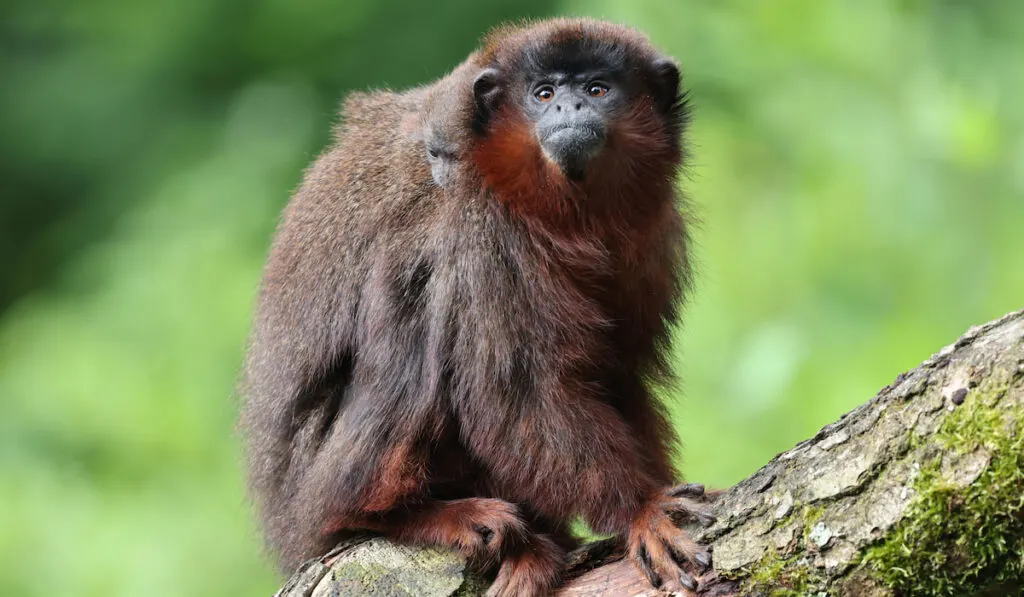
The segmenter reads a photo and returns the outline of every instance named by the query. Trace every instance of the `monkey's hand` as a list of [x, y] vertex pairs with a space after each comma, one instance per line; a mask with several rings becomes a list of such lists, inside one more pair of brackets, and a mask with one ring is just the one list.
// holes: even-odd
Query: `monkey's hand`
[[[700, 499], [705, 496], [703, 485], [685, 484], [674, 487], [655, 497], [637, 514], [632, 523], [628, 535], [628, 550], [634, 562], [653, 586], [667, 591], [691, 594], [696, 591], [698, 585], [692, 573], [702, 574], [711, 567], [711, 553], [691, 539], [688, 534], [677, 527], [673, 519], [683, 517], [693, 518], [705, 525], [713, 523], [715, 519]], [[691, 573], [684, 569], [684, 565], [689, 566]]]

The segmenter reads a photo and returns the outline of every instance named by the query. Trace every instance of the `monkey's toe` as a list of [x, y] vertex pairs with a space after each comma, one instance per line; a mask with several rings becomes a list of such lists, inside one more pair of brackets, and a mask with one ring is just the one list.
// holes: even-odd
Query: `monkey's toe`
[[664, 493], [667, 498], [689, 498], [705, 504], [709, 504], [714, 502], [727, 490], [721, 489], [708, 489], [703, 484], [697, 483], [682, 483], [666, 489]]
[[462, 526], [461, 542], [463, 552], [469, 557], [488, 563], [493, 563], [495, 558], [505, 549], [511, 545], [517, 545], [522, 543], [527, 533], [527, 527], [515, 505], [503, 500], [487, 498], [471, 498], [459, 501], [458, 507], [449, 513], [453, 524]]
[[478, 533], [481, 537], [484, 545], [489, 545], [494, 536], [494, 530], [489, 527], [478, 524], [474, 524], [472, 527], [474, 531]]

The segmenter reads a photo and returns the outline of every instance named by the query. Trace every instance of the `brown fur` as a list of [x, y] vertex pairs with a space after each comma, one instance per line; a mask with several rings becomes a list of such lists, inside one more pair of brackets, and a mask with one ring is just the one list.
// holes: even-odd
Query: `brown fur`
[[[639, 96], [609, 132], [607, 149], [585, 179], [571, 183], [543, 155], [523, 116], [510, 101], [482, 131], [473, 131], [472, 77], [486, 66], [514, 71], [525, 47], [567, 39], [592, 39], [623, 49], [627, 58], [643, 66], [659, 56], [640, 35], [622, 27], [588, 20], [556, 20], [493, 32], [481, 50], [439, 83], [408, 92], [359, 95], [347, 101], [335, 144], [313, 164], [285, 212], [267, 264], [246, 365], [242, 425], [247, 435], [251, 483], [270, 544], [286, 569], [325, 550], [350, 529], [372, 529], [400, 541], [448, 545], [483, 563], [502, 561], [492, 595], [543, 595], [556, 584], [573, 540], [566, 529], [569, 520], [580, 514], [596, 531], [626, 535], [635, 557], [645, 551], [659, 577], [679, 575], [672, 551], [691, 559], [697, 547], [670, 522], [669, 512], [688, 510], [663, 492], [675, 479], [670, 451], [676, 440], [650, 387], [672, 382], [665, 351], [688, 278], [685, 229], [673, 180], [683, 156], [679, 138], [686, 111], [672, 96], [671, 109], [657, 108], [657, 93]], [[458, 149], [454, 183], [438, 189], [424, 159], [424, 136], [445, 135]], [[662, 577], [669, 589], [679, 583]]]

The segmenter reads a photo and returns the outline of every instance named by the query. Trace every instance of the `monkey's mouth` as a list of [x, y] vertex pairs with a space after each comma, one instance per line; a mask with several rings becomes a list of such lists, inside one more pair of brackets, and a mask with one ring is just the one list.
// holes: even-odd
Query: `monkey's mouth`
[[576, 180], [582, 179], [586, 171], [586, 167], [590, 160], [598, 154], [604, 146], [605, 134], [603, 127], [590, 122], [563, 123], [542, 132], [540, 139], [540, 145], [546, 157], [559, 166], [564, 173], [570, 178]]

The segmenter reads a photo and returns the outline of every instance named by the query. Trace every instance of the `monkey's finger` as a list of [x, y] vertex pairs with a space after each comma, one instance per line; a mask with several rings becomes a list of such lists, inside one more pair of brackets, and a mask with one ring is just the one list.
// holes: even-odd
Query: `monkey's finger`
[[684, 483], [675, 486], [666, 491], [666, 495], [673, 497], [702, 497], [705, 492], [705, 487], [703, 484], [695, 483]]
[[705, 548], [691, 539], [687, 533], [677, 528], [670, 523], [659, 524], [659, 534], [661, 535], [663, 544], [667, 547], [675, 561], [681, 565], [689, 565], [699, 574], [703, 574], [711, 567], [712, 559], [711, 553]]
[[681, 571], [679, 576], [679, 580], [680, 584], [689, 590], [694, 592], [697, 590], [698, 584], [696, 580], [690, 575], [686, 571]]
[[[694, 566], [692, 554], [700, 551], [700, 547], [683, 532], [675, 528], [667, 517], [657, 524], [652, 536], [648, 536], [643, 546], [646, 558], [660, 583], [653, 586], [667, 592], [678, 592], [692, 596], [698, 584], [691, 574], [683, 568], [683, 564]], [[677, 562], [676, 549], [683, 555]]]
[[696, 553], [693, 558], [698, 567], [698, 573], [703, 574], [709, 570], [712, 566], [712, 555], [708, 550]]
[[697, 580], [689, 573], [679, 568], [675, 568], [672, 573], [673, 577], [664, 582], [659, 588], [663, 591], [667, 592], [671, 595], [677, 595], [685, 597], [691, 597], [695, 595], [699, 585]]
[[634, 560], [637, 566], [647, 579], [651, 586], [657, 588], [661, 586], [662, 582], [660, 577], [654, 569], [650, 554], [645, 546], [641, 545], [635, 553]]
[[678, 497], [662, 501], [661, 505], [666, 512], [672, 514], [680, 514], [698, 521], [702, 526], [709, 526], [714, 523], [717, 519], [715, 515], [704, 507], [704, 504], [685, 497]]

